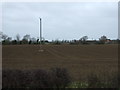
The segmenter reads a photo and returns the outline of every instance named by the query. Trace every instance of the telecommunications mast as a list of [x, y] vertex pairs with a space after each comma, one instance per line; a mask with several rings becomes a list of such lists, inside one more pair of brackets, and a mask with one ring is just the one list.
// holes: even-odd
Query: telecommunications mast
[[40, 45], [39, 52], [43, 52], [44, 50], [42, 48], [42, 20], [39, 16], [40, 23], [39, 30], [39, 37]]

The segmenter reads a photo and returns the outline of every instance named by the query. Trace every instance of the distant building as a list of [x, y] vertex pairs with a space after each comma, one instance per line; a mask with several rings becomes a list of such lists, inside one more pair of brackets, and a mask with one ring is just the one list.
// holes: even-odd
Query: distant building
[[106, 39], [105, 44], [110, 44], [111, 42], [111, 40], [110, 39]]

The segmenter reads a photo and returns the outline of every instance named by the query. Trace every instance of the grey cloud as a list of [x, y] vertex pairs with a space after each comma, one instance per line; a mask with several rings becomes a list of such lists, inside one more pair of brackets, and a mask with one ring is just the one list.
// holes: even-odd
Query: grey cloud
[[43, 34], [46, 39], [50, 39], [49, 40], [58, 38], [59, 39], [74, 39], [72, 38], [78, 39], [84, 35], [88, 35], [91, 38], [95, 38], [95, 39], [99, 38], [103, 34], [108, 36], [110, 38], [117, 38], [117, 18], [118, 20], [117, 13], [117, 3], [96, 3], [88, 2], [86, 3], [7, 3], [3, 5], [3, 25], [4, 29], [3, 31], [7, 34], [11, 34], [9, 35], [14, 36], [17, 34], [15, 33], [20, 33], [22, 36], [27, 33], [32, 35], [32, 36], [36, 37], [38, 36], [39, 26], [39, 17], [42, 17], [43, 24]]

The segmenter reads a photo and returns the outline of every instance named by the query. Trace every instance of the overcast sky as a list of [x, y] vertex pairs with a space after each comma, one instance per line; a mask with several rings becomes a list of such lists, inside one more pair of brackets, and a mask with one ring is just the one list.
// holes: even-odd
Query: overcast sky
[[74, 39], [79, 39], [83, 36], [87, 36], [86, 35], [90, 38], [88, 39], [97, 39], [101, 37], [102, 35], [106, 35], [107, 37], [111, 39], [115, 39], [118, 38], [118, 3], [112, 2], [102, 2], [104, 3], [96, 2], [79, 2], [73, 3], [68, 2], [60, 3], [61, 2], [55, 3], [51, 3], [53, 2], [47, 3], [36, 3], [28, 3], [30, 2], [24, 3], [16, 3], [12, 2], [10, 3], [6, 2], [8, 3], [3, 3], [3, 13], [2, 11], [3, 17], [2, 23], [3, 25], [3, 32], [14, 39], [16, 34], [20, 34], [21, 38], [26, 34], [30, 34], [32, 38], [33, 37], [38, 37], [39, 35], [39, 17], [43, 18], [42, 19], [42, 23], [43, 37], [48, 40], [53, 40], [58, 39], [60, 40], [65, 39], [69, 40]]

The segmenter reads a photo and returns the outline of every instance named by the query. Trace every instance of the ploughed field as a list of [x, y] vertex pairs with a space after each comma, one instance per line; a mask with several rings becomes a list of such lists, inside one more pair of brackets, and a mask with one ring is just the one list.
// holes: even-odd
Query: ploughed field
[[[95, 73], [102, 76], [102, 75], [109, 74], [113, 73], [117, 71], [118, 59], [118, 45], [114, 45], [110, 44], [112, 45], [42, 45], [41, 47], [38, 45], [3, 45], [2, 48], [2, 63], [3, 69], [19, 69], [23, 70], [30, 69], [30, 70], [35, 69], [44, 69], [48, 70], [55, 67], [65, 68], [69, 71], [70, 75], [75, 79], [73, 80], [79, 80], [84, 79], [87, 75], [91, 73]], [[40, 48], [45, 51], [41, 52], [39, 52]]]

